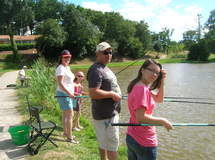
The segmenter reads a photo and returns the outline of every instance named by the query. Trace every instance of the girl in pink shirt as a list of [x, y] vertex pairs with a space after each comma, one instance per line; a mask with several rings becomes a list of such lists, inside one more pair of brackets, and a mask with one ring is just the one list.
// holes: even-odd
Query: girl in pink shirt
[[[75, 131], [79, 131], [84, 128], [80, 125], [81, 108], [81, 98], [77, 98], [74, 102], [76, 103], [74, 109], [72, 109], [76, 112], [74, 114], [73, 125], [74, 123], [73, 127], [74, 132]], [[85, 94], [84, 89], [83, 91], [84, 88], [82, 84], [82, 83], [84, 79], [84, 73], [80, 71], [78, 73], [77, 71], [74, 81], [74, 92], [75, 96], [83, 96], [81, 95]]]
[[[164, 92], [164, 80], [166, 77], [166, 72], [162, 68], [161, 64], [152, 59], [147, 59], [144, 63], [139, 70], [137, 77], [133, 80], [130, 83], [127, 90], [128, 92], [128, 106], [130, 114], [130, 123], [134, 123], [159, 124], [164, 126], [168, 131], [172, 129], [172, 125], [167, 119], [153, 116], [153, 111], [155, 102], [159, 103], [163, 102]], [[157, 137], [156, 130], [155, 126], [129, 126], [127, 132], [126, 142], [128, 147], [128, 160], [156, 160], [156, 155], [158, 142]], [[157, 94], [151, 91], [157, 89]]]

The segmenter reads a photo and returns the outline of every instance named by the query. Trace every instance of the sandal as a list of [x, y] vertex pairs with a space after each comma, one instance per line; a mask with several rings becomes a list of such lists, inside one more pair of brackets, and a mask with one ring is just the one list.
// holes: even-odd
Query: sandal
[[66, 141], [74, 144], [79, 144], [79, 141], [78, 141], [73, 138], [74, 139], [69, 138], [68, 137]]
[[[64, 133], [63, 132], [63, 136], [67, 138], [68, 138], [66, 134]], [[77, 136], [73, 136], [72, 134], [71, 138], [73, 139]]]

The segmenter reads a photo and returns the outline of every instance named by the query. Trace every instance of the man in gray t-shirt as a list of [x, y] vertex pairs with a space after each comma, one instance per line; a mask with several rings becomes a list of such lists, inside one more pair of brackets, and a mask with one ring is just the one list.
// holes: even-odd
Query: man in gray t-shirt
[[96, 50], [96, 63], [93, 64], [88, 71], [87, 76], [88, 83], [90, 96], [92, 100], [92, 112], [94, 121], [94, 126], [96, 133], [97, 138], [99, 142], [99, 148], [101, 160], [107, 158], [113, 160], [117, 159], [117, 151], [119, 143], [119, 128], [115, 126], [111, 126], [110, 123], [118, 123], [119, 117], [120, 108], [121, 92], [114, 73], [105, 65], [111, 62], [112, 56], [112, 49], [110, 45], [106, 42], [101, 42], [103, 43], [98, 44]]

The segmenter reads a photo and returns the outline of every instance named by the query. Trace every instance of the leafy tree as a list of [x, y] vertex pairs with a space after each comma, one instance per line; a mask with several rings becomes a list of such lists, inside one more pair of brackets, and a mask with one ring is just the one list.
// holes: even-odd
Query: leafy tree
[[170, 46], [170, 41], [171, 43], [170, 37], [172, 36], [173, 32], [174, 31], [167, 28], [164, 28], [161, 32], [160, 31], [158, 35], [159, 39], [158, 40], [160, 41], [164, 52], [168, 54], [168, 50]]
[[0, 11], [0, 25], [5, 27], [6, 28], [6, 32], [10, 37], [11, 47], [12, 45], [13, 56], [14, 60], [16, 59], [17, 55], [18, 52], [16, 43], [14, 39], [15, 30], [15, 26], [17, 17], [20, 13], [22, 6], [22, 1], [20, 0], [9, 0], [11, 1], [5, 0], [1, 0]]
[[136, 27], [136, 31], [135, 36], [139, 38], [139, 39], [142, 43], [143, 47], [143, 52], [146, 52], [151, 49], [152, 45], [152, 38], [150, 32], [148, 28], [148, 24], [143, 21], [140, 21], [140, 23], [137, 23]]
[[190, 30], [183, 33], [183, 42], [185, 46], [185, 48], [189, 50], [190, 47], [197, 42], [198, 38], [198, 32], [195, 30]]
[[41, 35], [36, 41], [36, 46], [40, 53], [46, 57], [44, 58], [52, 58], [58, 56], [66, 38], [66, 34], [63, 29], [62, 27], [57, 20], [53, 19], [47, 19], [36, 28], [36, 33]]
[[208, 29], [208, 33], [206, 33], [205, 38], [207, 38], [209, 41], [209, 46], [211, 51], [215, 52], [215, 44], [214, 46], [215, 42], [215, 9], [211, 11], [210, 14], [210, 15], [206, 23], [206, 28]]
[[128, 42], [129, 42], [127, 50], [128, 50], [126, 57], [127, 56], [133, 58], [139, 58], [145, 55], [144, 48], [143, 50], [143, 45], [138, 38], [132, 37], [130, 37]]
[[33, 0], [21, 0], [21, 3], [22, 7], [18, 15], [17, 14], [16, 27], [19, 31], [22, 36], [27, 30], [28, 25], [30, 27], [31, 33], [32, 35], [32, 31], [33, 27], [32, 24], [34, 23], [35, 19], [34, 4]]
[[118, 13], [112, 12], [108, 12], [110, 13], [105, 13], [107, 21], [106, 29], [105, 30], [102, 40], [110, 40], [110, 41], [114, 40], [118, 43], [118, 47], [117, 52], [118, 52], [118, 56], [122, 56], [129, 55], [128, 46], [130, 45], [129, 40], [130, 38], [134, 37], [136, 30], [135, 25], [137, 25], [133, 22], [128, 20], [124, 20], [122, 16]]
[[208, 45], [208, 40], [206, 39], [202, 39], [197, 43], [192, 45], [189, 50], [188, 59], [191, 60], [203, 61], [207, 61], [210, 54], [210, 51]]
[[66, 48], [70, 48], [76, 57], [81, 57], [94, 54], [96, 45], [99, 41], [101, 34], [101, 33], [98, 29], [98, 28], [82, 15], [80, 11], [73, 5], [67, 5], [64, 12], [63, 13], [62, 18], [62, 22], [66, 32], [68, 33], [68, 36], [65, 44]]
[[35, 2], [35, 14], [36, 12], [35, 17], [36, 21], [39, 22], [43, 21], [47, 19], [59, 19], [61, 18], [61, 14], [63, 10], [64, 3], [62, 2], [57, 1], [59, 0], [35, 0], [36, 4]]
[[153, 44], [153, 48], [158, 51], [160, 52], [161, 51], [166, 53], [167, 54], [168, 54], [168, 50], [170, 46], [171, 41], [170, 37], [171, 37], [173, 33], [173, 29], [171, 30], [167, 28], [164, 28], [161, 32], [157, 33], [152, 33]]

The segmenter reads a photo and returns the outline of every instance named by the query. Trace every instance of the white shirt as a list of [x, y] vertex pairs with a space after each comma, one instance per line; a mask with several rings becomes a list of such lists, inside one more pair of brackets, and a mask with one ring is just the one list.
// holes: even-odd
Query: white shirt
[[[63, 79], [63, 83], [66, 89], [70, 91], [73, 95], [74, 93], [74, 82], [73, 82], [75, 77], [73, 73], [71, 71], [69, 66], [66, 66], [66, 67], [61, 64], [57, 67], [56, 72], [56, 78], [57, 76], [61, 76], [65, 77]], [[59, 85], [57, 82], [57, 90], [62, 92], [66, 93]]]
[[23, 80], [25, 79], [25, 71], [26, 70], [22, 69], [18, 72], [18, 79]]

